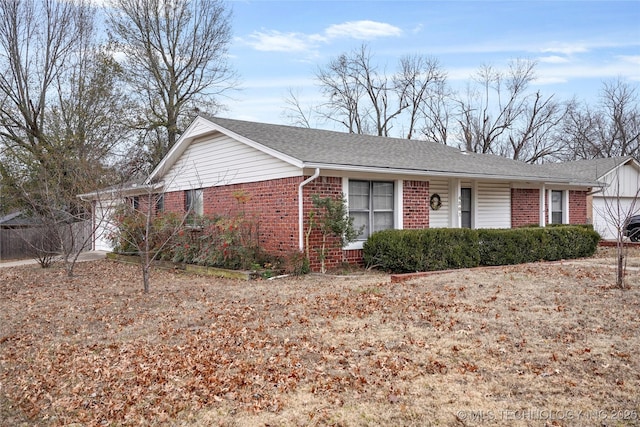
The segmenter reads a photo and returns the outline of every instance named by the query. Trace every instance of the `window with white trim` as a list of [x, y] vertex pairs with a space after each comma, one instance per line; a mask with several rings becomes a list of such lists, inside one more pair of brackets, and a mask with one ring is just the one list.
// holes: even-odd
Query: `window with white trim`
[[562, 224], [564, 217], [564, 192], [559, 190], [551, 190], [551, 224]]
[[356, 241], [365, 241], [373, 232], [388, 229], [394, 228], [394, 182], [349, 180], [348, 200], [349, 210], [349, 214], [353, 219], [353, 225], [356, 230], [363, 228]]
[[185, 212], [196, 215], [202, 216], [204, 212], [203, 193], [203, 189], [192, 189], [185, 191]]

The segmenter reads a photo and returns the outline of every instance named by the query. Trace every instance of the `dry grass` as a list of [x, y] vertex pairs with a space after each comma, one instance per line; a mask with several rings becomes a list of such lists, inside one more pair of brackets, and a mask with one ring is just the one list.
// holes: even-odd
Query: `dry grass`
[[[372, 273], [345, 277], [316, 275], [270, 281], [243, 282], [156, 272], [152, 278], [152, 293], [142, 294], [139, 272], [132, 266], [103, 261], [79, 264], [76, 278], [66, 279], [62, 270], [41, 270], [34, 267], [0, 268], [0, 425], [191, 425], [195, 426], [318, 425], [452, 425], [529, 425], [533, 426], [640, 425], [640, 271], [633, 267], [626, 278], [631, 288], [623, 291], [614, 288], [614, 262], [605, 250], [589, 262], [541, 264], [434, 274], [399, 284], [390, 283], [388, 275]], [[638, 252], [633, 252], [629, 265], [638, 265]]]

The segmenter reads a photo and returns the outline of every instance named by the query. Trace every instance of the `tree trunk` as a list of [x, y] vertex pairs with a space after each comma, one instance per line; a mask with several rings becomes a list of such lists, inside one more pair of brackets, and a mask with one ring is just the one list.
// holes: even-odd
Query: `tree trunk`
[[616, 284], [620, 289], [624, 289], [625, 285], [624, 284], [624, 243], [618, 240], [617, 247], [617, 265]]

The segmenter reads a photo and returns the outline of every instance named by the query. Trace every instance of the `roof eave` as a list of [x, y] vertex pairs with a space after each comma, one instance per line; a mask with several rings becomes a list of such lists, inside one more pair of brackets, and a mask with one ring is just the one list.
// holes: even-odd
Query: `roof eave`
[[463, 172], [455, 172], [431, 170], [423, 170], [400, 168], [368, 167], [366, 166], [309, 162], [304, 164], [302, 168], [319, 168], [322, 170], [336, 170], [350, 172], [362, 172], [383, 174], [445, 177], [496, 180], [516, 181], [521, 182], [538, 182], [542, 184], [553, 185], [567, 185], [579, 187], [592, 187], [601, 185], [596, 181], [576, 181], [572, 179], [564, 179], [557, 177], [518, 176], [499, 174], [483, 174]]
[[90, 201], [105, 199], [112, 199], [120, 197], [142, 196], [160, 191], [164, 186], [164, 182], [160, 182], [152, 184], [142, 184], [134, 186], [117, 188], [112, 188], [94, 191], [94, 192], [80, 194], [75, 196], [81, 200]]

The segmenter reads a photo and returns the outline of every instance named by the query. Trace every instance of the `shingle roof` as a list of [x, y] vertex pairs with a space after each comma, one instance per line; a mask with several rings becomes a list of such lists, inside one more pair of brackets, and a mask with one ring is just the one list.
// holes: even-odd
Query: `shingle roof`
[[586, 160], [578, 160], [569, 162], [557, 163], [550, 163], [542, 165], [541, 166], [551, 171], [563, 171], [585, 180], [590, 180], [599, 179], [619, 166], [624, 164], [633, 159], [633, 156], [622, 156], [618, 157], [601, 158]]
[[409, 173], [436, 174], [447, 174], [465, 176], [488, 177], [519, 180], [551, 181], [564, 183], [585, 184], [591, 185], [596, 181], [592, 178], [586, 180], [567, 171], [533, 165], [490, 154], [467, 153], [446, 145], [432, 142], [346, 133], [334, 131], [252, 122], [208, 116], [202, 117], [236, 134], [302, 162], [308, 167], [341, 167], [397, 171], [405, 171]]
[[0, 227], [21, 227], [34, 225], [38, 223], [38, 221], [34, 219], [29, 217], [22, 211], [16, 211], [0, 218]]

